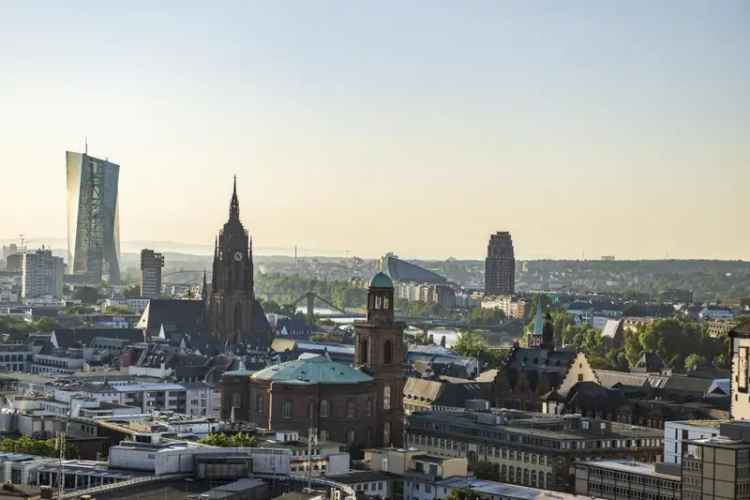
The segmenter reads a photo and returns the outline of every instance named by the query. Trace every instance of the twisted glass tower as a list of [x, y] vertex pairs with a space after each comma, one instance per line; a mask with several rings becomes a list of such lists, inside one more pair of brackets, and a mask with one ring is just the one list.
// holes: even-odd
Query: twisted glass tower
[[105, 277], [109, 283], [116, 284], [120, 281], [119, 258], [118, 185], [119, 165], [90, 156], [85, 153], [66, 152], [67, 196], [68, 254], [68, 272], [82, 276], [87, 282], [98, 283]]

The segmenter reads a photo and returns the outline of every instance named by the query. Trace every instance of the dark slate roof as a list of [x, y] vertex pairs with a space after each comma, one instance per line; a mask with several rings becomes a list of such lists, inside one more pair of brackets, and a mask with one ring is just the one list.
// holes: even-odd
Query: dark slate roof
[[157, 336], [163, 324], [166, 334], [175, 333], [197, 333], [205, 331], [205, 310], [203, 301], [195, 300], [151, 299], [142, 315], [137, 327], [145, 331], [147, 336]]
[[536, 348], [522, 348], [518, 347], [513, 349], [507, 361], [507, 365], [511, 367], [524, 370], [543, 371], [553, 371], [565, 373], [576, 356], [576, 352], [572, 351], [548, 351], [544, 349]]
[[573, 386], [566, 396], [566, 406], [576, 407], [578, 409], [588, 409], [595, 410], [606, 409], [610, 410], [615, 409], [622, 405], [625, 401], [622, 391], [606, 388], [593, 382], [579, 382]]
[[143, 341], [143, 335], [141, 331], [136, 329], [132, 329], [113, 328], [111, 329], [54, 329], [54, 336], [59, 348], [66, 348], [73, 347], [79, 344], [83, 346], [87, 346], [97, 337], [102, 338], [121, 339], [133, 343]]

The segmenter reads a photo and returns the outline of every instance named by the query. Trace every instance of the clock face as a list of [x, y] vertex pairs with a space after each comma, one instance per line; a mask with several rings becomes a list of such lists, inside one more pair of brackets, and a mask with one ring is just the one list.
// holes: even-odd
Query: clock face
[[233, 256], [233, 257], [236, 262], [240, 262], [242, 260], [243, 256], [243, 255], [240, 251], [236, 251]]

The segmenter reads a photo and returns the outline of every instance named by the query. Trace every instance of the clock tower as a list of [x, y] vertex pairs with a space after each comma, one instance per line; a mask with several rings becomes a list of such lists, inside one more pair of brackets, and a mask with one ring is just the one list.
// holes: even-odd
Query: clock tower
[[256, 338], [254, 328], [256, 311], [255, 306], [252, 252], [251, 240], [239, 217], [239, 204], [237, 195], [235, 175], [233, 192], [230, 203], [229, 218], [216, 238], [210, 291], [207, 290], [203, 299], [206, 303], [209, 332], [232, 345], [243, 343], [255, 346], [265, 343], [265, 339]]

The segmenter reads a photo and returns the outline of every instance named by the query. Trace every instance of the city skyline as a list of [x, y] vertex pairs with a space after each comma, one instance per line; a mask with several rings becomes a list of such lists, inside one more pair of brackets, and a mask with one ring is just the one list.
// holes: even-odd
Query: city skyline
[[[209, 248], [215, 227], [222, 222], [227, 179], [236, 172], [247, 226], [258, 249], [299, 247], [333, 251], [319, 254], [377, 257], [391, 250], [406, 258], [482, 258], [487, 237], [498, 230], [512, 233], [518, 258], [704, 258], [749, 259], [750, 237], [742, 228], [750, 203], [740, 190], [750, 179], [750, 147], [744, 139], [750, 108], [742, 91], [750, 80], [748, 7], [746, 3], [660, 5], [522, 4], [428, 7], [374, 4], [349, 5], [332, 1], [328, 6], [236, 4], [222, 10], [186, 5], [177, 15], [167, 7], [130, 8], [89, 4], [77, 10], [48, 5], [4, 4], [0, 42], [16, 49], [0, 56], [6, 72], [0, 79], [4, 164], [13, 167], [12, 180], [24, 189], [6, 190], [1, 205], [0, 239], [65, 237], [64, 150], [82, 151], [86, 135], [92, 156], [114, 158], [120, 166], [121, 240], [177, 241]], [[139, 26], [137, 36], [121, 37], [121, 27]]]

